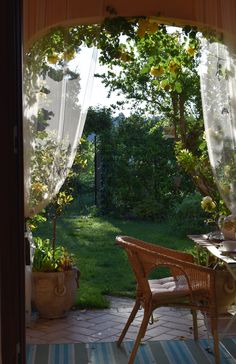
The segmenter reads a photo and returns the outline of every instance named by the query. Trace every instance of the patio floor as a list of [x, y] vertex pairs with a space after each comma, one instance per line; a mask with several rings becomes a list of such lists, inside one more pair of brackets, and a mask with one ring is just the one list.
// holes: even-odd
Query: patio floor
[[[133, 306], [133, 300], [125, 298], [121, 298], [109, 297], [112, 306], [108, 309], [98, 310], [77, 310], [71, 311], [66, 318], [49, 320], [43, 319], [36, 319], [32, 320], [30, 327], [27, 328], [27, 335], [26, 339], [27, 343], [38, 344], [67, 343], [83, 343], [99, 341], [117, 341]], [[154, 311], [154, 323], [149, 325], [143, 341], [172, 340], [193, 338], [192, 327], [192, 316], [188, 310], [162, 307]], [[140, 323], [144, 311], [139, 311], [124, 340], [131, 340], [135, 339]], [[199, 338], [206, 338], [207, 334], [202, 315], [198, 315]]]

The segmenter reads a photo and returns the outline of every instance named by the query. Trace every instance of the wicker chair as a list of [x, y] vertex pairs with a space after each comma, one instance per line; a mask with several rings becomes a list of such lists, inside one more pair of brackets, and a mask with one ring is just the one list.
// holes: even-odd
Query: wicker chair
[[[212, 335], [214, 340], [215, 363], [220, 364], [219, 341], [217, 327], [217, 309], [215, 295], [215, 275], [212, 269], [194, 264], [192, 255], [187, 253], [177, 251], [153, 244], [148, 243], [128, 236], [116, 236], [116, 243], [125, 249], [132, 269], [136, 277], [137, 283], [136, 299], [135, 304], [126, 324], [120, 336], [117, 344], [120, 346], [125, 336], [130, 325], [134, 319], [140, 307], [143, 307], [144, 311], [143, 319], [131, 353], [128, 364], [133, 364], [141, 339], [145, 336], [146, 329], [153, 312], [156, 308], [163, 306], [170, 306], [189, 307], [192, 313], [193, 319], [194, 339], [198, 340], [197, 316], [196, 311], [199, 310], [208, 314], [210, 318]], [[148, 279], [150, 272], [161, 267], [166, 267], [170, 270], [171, 276], [166, 278], [152, 280]]]

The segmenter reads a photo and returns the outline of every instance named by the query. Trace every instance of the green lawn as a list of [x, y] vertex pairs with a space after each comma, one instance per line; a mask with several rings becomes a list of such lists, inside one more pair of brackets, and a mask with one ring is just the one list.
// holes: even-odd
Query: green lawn
[[[185, 237], [178, 237], [178, 227], [174, 228], [166, 223], [159, 224], [151, 222], [135, 221], [127, 221], [103, 217], [71, 217], [68, 215], [58, 219], [57, 238], [58, 244], [60, 243], [64, 245], [75, 254], [77, 260], [77, 264], [81, 272], [80, 288], [78, 292], [78, 296], [77, 303], [79, 307], [107, 307], [108, 303], [103, 294], [133, 296], [135, 291], [135, 281], [134, 276], [129, 266], [125, 252], [119, 247], [115, 245], [115, 237], [120, 234], [132, 236], [150, 242], [156, 243], [180, 250], [187, 250], [194, 245]], [[46, 238], [51, 237], [51, 226], [47, 223], [41, 225], [38, 232], [33, 234]]]

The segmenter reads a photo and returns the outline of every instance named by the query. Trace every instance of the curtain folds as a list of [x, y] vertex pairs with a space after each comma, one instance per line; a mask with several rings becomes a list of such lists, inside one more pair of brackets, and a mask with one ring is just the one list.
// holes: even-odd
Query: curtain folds
[[234, 54], [227, 45], [216, 42], [212, 43], [204, 38], [202, 41], [202, 57], [200, 70], [201, 80], [201, 86], [205, 131], [208, 148], [209, 157], [220, 193], [230, 211], [236, 215], [236, 59]]
[[56, 29], [34, 43], [30, 49], [25, 53], [24, 66], [24, 157], [25, 189], [25, 217], [31, 217], [41, 211], [59, 191], [73, 163], [77, 147], [83, 130], [92, 84], [97, 57], [97, 49], [91, 49], [86, 52], [86, 68], [82, 67], [81, 56], [84, 50], [68, 42], [71, 30], [67, 29], [60, 30]]
[[[201, 90], [206, 137], [210, 161], [219, 191], [226, 205], [233, 215], [236, 215], [236, 5], [235, 1], [227, 0], [222, 0], [214, 1], [210, 0], [205, 2], [199, 2], [198, 7], [199, 22], [200, 21], [212, 26], [204, 29], [204, 38], [202, 38], [202, 52], [200, 68]], [[221, 24], [220, 28], [216, 24]]]

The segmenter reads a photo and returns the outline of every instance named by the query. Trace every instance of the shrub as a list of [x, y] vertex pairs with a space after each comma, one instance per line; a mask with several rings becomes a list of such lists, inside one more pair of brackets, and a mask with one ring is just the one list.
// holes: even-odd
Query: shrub
[[210, 228], [206, 224], [207, 214], [201, 209], [201, 203], [202, 197], [200, 193], [196, 192], [184, 197], [182, 201], [174, 206], [173, 213], [171, 220], [173, 225], [178, 226], [177, 231], [182, 235], [190, 234], [206, 232], [205, 231]]

